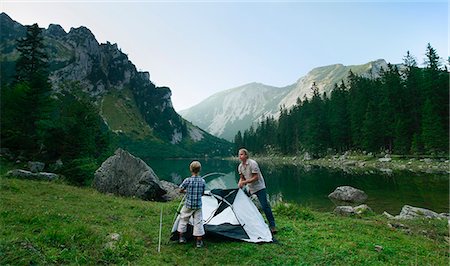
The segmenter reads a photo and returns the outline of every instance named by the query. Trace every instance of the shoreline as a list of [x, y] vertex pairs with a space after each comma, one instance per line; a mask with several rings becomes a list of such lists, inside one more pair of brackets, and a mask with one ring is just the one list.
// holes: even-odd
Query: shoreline
[[[260, 155], [256, 154], [251, 157], [259, 162], [267, 164], [276, 164], [302, 166], [306, 167], [317, 166], [334, 169], [339, 169], [347, 172], [360, 173], [367, 173], [380, 172], [384, 174], [390, 174], [396, 171], [406, 171], [414, 173], [441, 174], [443, 175], [450, 174], [449, 160], [447, 159], [415, 158], [405, 158], [404, 156], [392, 155], [387, 155], [383, 157], [377, 157], [369, 155], [364, 155], [360, 154], [350, 155], [346, 154], [341, 156], [335, 155], [322, 158], [313, 159], [306, 155], [300, 156], [285, 156], [273, 154], [274, 155]], [[230, 159], [235, 160], [235, 158], [231, 158]]]

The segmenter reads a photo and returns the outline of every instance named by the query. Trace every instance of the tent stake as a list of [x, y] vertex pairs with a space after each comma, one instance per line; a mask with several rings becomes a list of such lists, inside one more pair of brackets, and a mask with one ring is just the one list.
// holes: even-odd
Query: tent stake
[[160, 253], [161, 241], [162, 224], [162, 218], [163, 206], [161, 206], [160, 219], [159, 237], [158, 252], [159, 253]]

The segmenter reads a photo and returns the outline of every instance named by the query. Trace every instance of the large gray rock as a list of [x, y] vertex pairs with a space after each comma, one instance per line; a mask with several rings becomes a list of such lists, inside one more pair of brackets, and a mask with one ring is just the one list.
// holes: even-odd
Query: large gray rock
[[162, 196], [163, 200], [168, 201], [170, 201], [182, 198], [182, 194], [183, 195], [180, 191], [180, 187], [175, 184], [164, 180], [161, 180], [160, 182], [162, 189], [166, 191], [166, 194]]
[[327, 196], [331, 199], [339, 201], [352, 202], [357, 202], [361, 203], [367, 200], [367, 196], [365, 192], [361, 190], [354, 188], [350, 186], [341, 186], [336, 188], [334, 192], [331, 193]]
[[115, 154], [102, 163], [101, 167], [96, 170], [93, 185], [97, 190], [103, 193], [112, 193], [118, 195], [132, 197], [137, 197], [146, 200], [162, 200], [162, 197], [166, 192], [162, 189], [160, 181], [152, 169], [142, 160], [119, 148], [116, 150]]
[[433, 211], [426, 209], [417, 207], [413, 207], [408, 205], [404, 205], [399, 215], [394, 218], [400, 219], [404, 219], [425, 218], [433, 218], [431, 219], [438, 218], [444, 218], [439, 214]]

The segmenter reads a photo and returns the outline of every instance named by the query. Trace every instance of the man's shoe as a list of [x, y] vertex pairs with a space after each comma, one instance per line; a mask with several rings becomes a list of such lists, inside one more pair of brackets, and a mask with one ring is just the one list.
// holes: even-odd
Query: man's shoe
[[196, 242], [196, 246], [197, 248], [201, 248], [205, 245], [204, 244], [202, 240], [197, 240]]
[[187, 242], [185, 237], [184, 236], [180, 236], [179, 241], [180, 244], [183, 244]]
[[278, 232], [276, 228], [275, 227], [271, 227], [270, 230], [272, 234], [273, 235], [277, 233]]

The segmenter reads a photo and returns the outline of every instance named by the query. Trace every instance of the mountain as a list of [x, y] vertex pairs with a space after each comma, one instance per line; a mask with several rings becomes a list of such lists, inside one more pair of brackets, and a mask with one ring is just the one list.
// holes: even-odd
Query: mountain
[[315, 68], [299, 79], [294, 84], [279, 88], [266, 85], [259, 83], [252, 83], [220, 92], [211, 96], [193, 107], [183, 110], [179, 112], [183, 117], [214, 135], [231, 141], [239, 130], [243, 131], [256, 124], [266, 117], [271, 116], [278, 118], [280, 107], [290, 108], [296, 104], [298, 98], [303, 99], [312, 95], [311, 87], [315, 81], [320, 93], [325, 93], [329, 96], [334, 87], [334, 84], [338, 84], [342, 81], [346, 79], [350, 70], [357, 75], [374, 78], [379, 77], [381, 69], [387, 69], [387, 64], [385, 60], [381, 59], [361, 65], [345, 66], [341, 64], [337, 64]]
[[[43, 29], [44, 42], [49, 59], [50, 77], [55, 98], [64, 93], [70, 93], [79, 98], [88, 99], [97, 109], [104, 121], [117, 138], [120, 146], [139, 156], [154, 156], [158, 153], [153, 149], [161, 149], [166, 151], [166, 156], [222, 155], [229, 154], [231, 143], [213, 136], [183, 119], [172, 107], [170, 87], [157, 87], [150, 79], [150, 73], [138, 71], [135, 66], [119, 48], [117, 44], [105, 43], [99, 44], [93, 33], [87, 27], [72, 28], [67, 33], [60, 25], [52, 24], [47, 29]], [[0, 13], [0, 22], [1, 82], [3, 87], [12, 81], [15, 73], [15, 62], [19, 55], [16, 46], [17, 39], [24, 37], [26, 32], [26, 27], [13, 20], [6, 13]]]
[[206, 130], [213, 135], [230, 140], [234, 137], [238, 130], [246, 129], [254, 122], [256, 122], [268, 115], [275, 114], [278, 110], [280, 101], [292, 90], [292, 86], [280, 88], [269, 86], [259, 83], [251, 83], [242, 86], [217, 93], [203, 101], [199, 104], [189, 109], [180, 111], [180, 114], [186, 119], [190, 121], [194, 124]]

